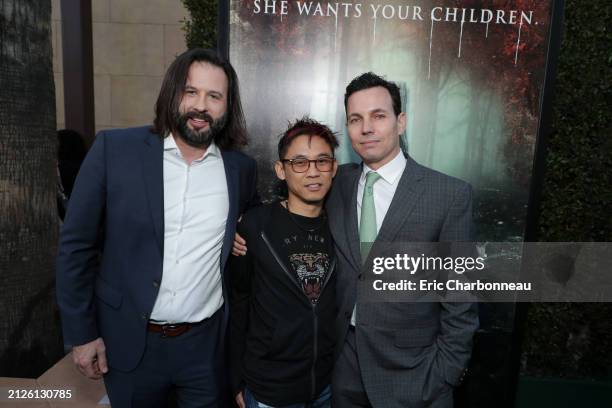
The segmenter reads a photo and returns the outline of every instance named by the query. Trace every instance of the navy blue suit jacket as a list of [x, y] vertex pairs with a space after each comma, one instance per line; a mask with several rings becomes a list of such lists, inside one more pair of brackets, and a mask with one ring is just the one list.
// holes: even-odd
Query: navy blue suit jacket
[[[109, 366], [123, 371], [129, 371], [137, 366], [145, 347], [146, 327], [155, 302], [162, 277], [164, 235], [163, 170], [163, 139], [157, 134], [151, 133], [148, 127], [100, 131], [77, 176], [60, 238], [56, 281], [58, 302], [61, 314], [65, 344], [80, 345], [91, 341], [101, 336], [105, 343]], [[256, 162], [238, 151], [222, 151], [229, 194], [229, 211], [221, 255], [222, 275], [232, 245], [238, 217], [249, 207], [259, 201], [256, 191]], [[223, 291], [227, 306], [226, 276], [223, 276]], [[226, 328], [228, 314], [224, 312], [224, 325]]]

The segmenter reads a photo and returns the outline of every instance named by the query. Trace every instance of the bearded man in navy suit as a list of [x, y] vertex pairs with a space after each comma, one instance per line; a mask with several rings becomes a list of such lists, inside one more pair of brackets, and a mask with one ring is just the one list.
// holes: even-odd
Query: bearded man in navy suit
[[247, 143], [236, 74], [231, 65], [214, 51], [193, 48], [177, 57], [166, 73], [155, 108], [154, 126], [100, 132], [82, 166], [76, 181], [61, 234], [57, 264], [57, 291], [65, 342], [72, 346], [74, 363], [82, 373], [92, 379], [103, 377], [113, 408], [165, 406], [168, 393], [173, 388], [180, 407], [215, 407], [221, 405], [224, 374], [223, 369], [224, 335], [228, 322], [226, 281], [224, 271], [239, 215], [259, 201], [256, 191], [256, 162], [235, 149]]

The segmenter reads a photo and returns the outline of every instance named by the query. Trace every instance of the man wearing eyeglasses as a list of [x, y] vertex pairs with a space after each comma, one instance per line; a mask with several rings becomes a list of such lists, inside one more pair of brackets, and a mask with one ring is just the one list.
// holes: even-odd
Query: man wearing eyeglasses
[[238, 227], [239, 234], [249, 242], [249, 248], [245, 256], [233, 257], [230, 263], [231, 285], [230, 309], [232, 315], [230, 327], [230, 356], [233, 388], [237, 403], [241, 408], [268, 407], [329, 407], [331, 395], [330, 387], [333, 362], [334, 338], [336, 316], [335, 260], [332, 239], [323, 205], [337, 169], [333, 151], [338, 144], [335, 135], [328, 127], [306, 118], [297, 121], [286, 130], [278, 144], [279, 160], [274, 164], [277, 178], [286, 182], [288, 192], [286, 200], [258, 207], [246, 213]]

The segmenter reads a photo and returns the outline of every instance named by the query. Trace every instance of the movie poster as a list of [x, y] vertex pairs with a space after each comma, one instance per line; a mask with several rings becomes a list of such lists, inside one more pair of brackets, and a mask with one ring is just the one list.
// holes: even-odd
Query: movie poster
[[[523, 240], [537, 136], [539, 125], [551, 25], [552, 0], [377, 0], [373, 1], [231, 0], [230, 5], [230, 58], [238, 73], [250, 138], [249, 153], [259, 161], [260, 191], [265, 200], [275, 196], [275, 177], [272, 171], [278, 138], [289, 122], [306, 115], [323, 122], [339, 133], [341, 143], [336, 155], [340, 163], [360, 160], [352, 151], [345, 124], [344, 89], [351, 79], [366, 71], [372, 71], [397, 83], [401, 88], [408, 125], [402, 140], [405, 150], [419, 163], [468, 182], [474, 187], [474, 210], [478, 242], [519, 242]], [[482, 387], [490, 378], [502, 379], [507, 361], [503, 361], [507, 344], [491, 345], [492, 355], [481, 349], [474, 355], [480, 367]], [[514, 307], [499, 305], [488, 315], [486, 305], [481, 313], [482, 333], [512, 332]], [[489, 354], [488, 361], [477, 353]]]
[[233, 0], [230, 7], [230, 57], [241, 81], [244, 107], [251, 139], [249, 150], [259, 161], [263, 197], [270, 198], [274, 195], [272, 163], [276, 158], [276, 142], [289, 121], [308, 115], [327, 124], [340, 135], [339, 162], [358, 161], [347, 138], [343, 100], [344, 90], [350, 80], [363, 72], [372, 71], [398, 83], [401, 87], [408, 124], [403, 140], [406, 150], [419, 163], [467, 181], [474, 187], [479, 241], [509, 241], [522, 240], [540, 111], [550, 26], [551, 1], [531, 0], [497, 1], [349, 1]]

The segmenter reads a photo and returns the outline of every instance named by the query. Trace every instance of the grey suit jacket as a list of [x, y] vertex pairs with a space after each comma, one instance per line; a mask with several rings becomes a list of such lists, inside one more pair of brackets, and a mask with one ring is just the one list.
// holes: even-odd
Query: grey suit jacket
[[[358, 182], [362, 167], [356, 164], [348, 164], [340, 167], [327, 203], [330, 227], [334, 238], [338, 257], [337, 296], [339, 311], [336, 329], [338, 352], [344, 343], [354, 305], [357, 311], [356, 344], [362, 379], [369, 399], [374, 407], [452, 407], [452, 389], [461, 381], [471, 353], [473, 335], [479, 325], [476, 305], [469, 303], [359, 303], [357, 284], [365, 272], [361, 261], [356, 202]], [[472, 240], [472, 220], [471, 187], [467, 183], [424, 167], [407, 156], [407, 164], [376, 240], [373, 250], [382, 242], [455, 242]]]

